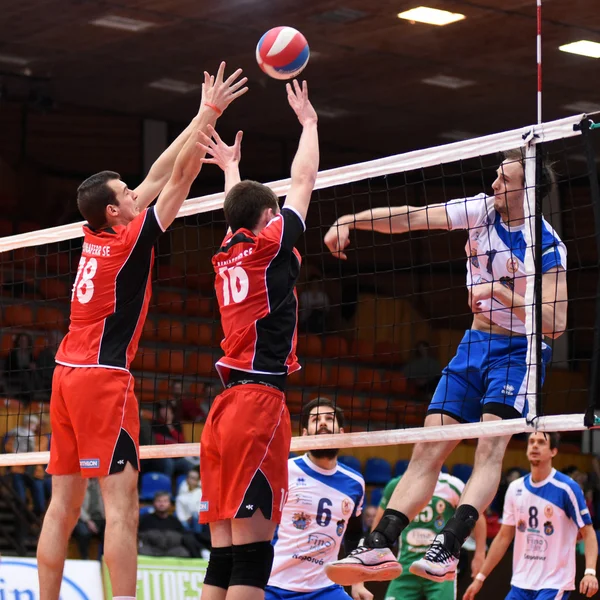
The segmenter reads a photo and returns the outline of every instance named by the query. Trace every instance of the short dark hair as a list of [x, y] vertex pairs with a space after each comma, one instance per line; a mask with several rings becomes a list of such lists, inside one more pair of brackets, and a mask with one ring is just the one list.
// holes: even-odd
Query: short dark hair
[[[550, 433], [544, 432], [542, 432], [549, 440], [550, 449], [558, 449], [560, 444], [560, 434], [555, 432]], [[529, 437], [533, 434], [531, 433], [530, 433], [527, 438], [529, 441]]]
[[98, 229], [106, 224], [106, 207], [111, 204], [119, 206], [115, 191], [107, 185], [110, 180], [120, 180], [120, 175], [113, 171], [103, 171], [93, 175], [80, 184], [77, 190], [77, 204], [80, 212], [91, 228]]
[[162, 490], [155, 492], [155, 493], [153, 497], [153, 502], [160, 498], [165, 496], [169, 497], [169, 500], [171, 498], [171, 494], [167, 491], [163, 490]]
[[333, 409], [335, 413], [335, 417], [340, 428], [344, 426], [344, 414], [342, 409], [329, 399], [325, 397], [316, 397], [305, 405], [302, 411], [301, 425], [303, 429], [308, 428], [308, 424], [311, 411], [316, 407], [324, 407]]
[[[556, 173], [554, 169], [554, 163], [546, 158], [544, 158], [542, 165], [541, 183], [540, 187], [543, 198], [550, 194], [556, 182]], [[523, 148], [518, 148], [503, 152], [503, 160], [514, 161], [518, 161], [521, 165], [523, 169], [523, 180], [525, 184], [525, 156]]]
[[226, 222], [233, 232], [243, 228], [250, 230], [254, 229], [257, 225], [264, 210], [271, 207], [275, 212], [279, 208], [278, 198], [274, 192], [268, 187], [255, 181], [246, 180], [237, 184], [230, 190], [225, 199], [223, 208], [225, 216]]

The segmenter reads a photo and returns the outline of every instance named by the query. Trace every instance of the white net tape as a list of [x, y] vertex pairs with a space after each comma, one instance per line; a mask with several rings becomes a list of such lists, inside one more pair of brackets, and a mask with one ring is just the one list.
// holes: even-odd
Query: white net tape
[[[495, 134], [324, 171], [318, 174], [315, 189], [321, 189], [381, 176], [400, 173], [501, 152], [528, 145], [527, 159], [535, 157], [535, 144], [581, 135], [577, 126], [586, 116], [578, 115], [555, 121]], [[407, 444], [445, 440], [471, 439], [486, 436], [508, 435], [536, 430], [547, 431], [574, 431], [586, 429], [582, 414], [538, 417], [532, 426], [523, 419], [465, 424], [437, 427], [349, 433], [342, 435], [325, 435], [296, 437], [292, 440], [291, 451], [301, 451], [320, 448], [345, 448]], [[0, 252], [72, 239], [82, 237], [82, 222], [8, 237], [0, 238]], [[140, 449], [141, 459], [199, 455], [199, 443], [159, 446], [144, 446]], [[179, 214], [182, 217], [219, 209], [223, 206], [224, 194], [220, 193], [186, 200]], [[47, 464], [49, 457], [47, 452], [34, 453], [19, 453], [0, 456], [0, 466]], [[268, 183], [278, 196], [284, 196], [289, 189], [290, 179]], [[533, 266], [533, 218], [527, 241], [529, 254], [527, 265]], [[531, 340], [535, 340], [532, 309], [528, 315], [527, 334]], [[535, 416], [535, 395], [529, 386], [530, 419]], [[527, 181], [535, 181], [535, 167], [528, 166]], [[533, 195], [528, 193], [530, 205], [526, 206], [527, 216], [533, 207]], [[528, 379], [531, 385], [535, 380], [535, 371], [531, 369]], [[533, 293], [530, 289], [527, 298], [533, 300]], [[536, 161], [527, 160], [528, 164]]]
[[[290, 450], [294, 452], [328, 448], [351, 448], [377, 446], [386, 446], [427, 442], [458, 440], [509, 435], [534, 431], [556, 432], [585, 430], [583, 414], [540, 416], [533, 425], [528, 425], [526, 419], [517, 419], [410, 429], [348, 433], [344, 434], [321, 435], [293, 437]], [[195, 443], [158, 446], [144, 446], [140, 448], [140, 457], [144, 459], [189, 456], [199, 456], [201, 444]], [[0, 466], [48, 464], [49, 452], [19, 453], [0, 456]]]

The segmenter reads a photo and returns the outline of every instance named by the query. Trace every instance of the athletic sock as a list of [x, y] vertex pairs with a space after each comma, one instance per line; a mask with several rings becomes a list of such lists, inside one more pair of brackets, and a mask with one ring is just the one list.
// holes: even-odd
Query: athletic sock
[[375, 529], [365, 537], [364, 545], [370, 548], [382, 548], [386, 547], [391, 548], [397, 540], [402, 531], [407, 527], [410, 521], [404, 514], [393, 509], [388, 508], [384, 512], [383, 516]]

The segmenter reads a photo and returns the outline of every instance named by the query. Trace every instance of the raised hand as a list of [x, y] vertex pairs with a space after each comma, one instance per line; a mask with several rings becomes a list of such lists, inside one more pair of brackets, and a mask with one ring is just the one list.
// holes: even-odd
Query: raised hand
[[286, 84], [287, 95], [289, 104], [296, 114], [302, 126], [311, 121], [317, 122], [319, 118], [308, 97], [308, 90], [306, 81], [302, 81], [302, 88], [296, 79], [291, 83]]
[[243, 135], [243, 131], [238, 131], [233, 145], [229, 146], [222, 140], [214, 128], [209, 125], [208, 128], [209, 135], [199, 132], [199, 141], [196, 145], [208, 154], [210, 158], [203, 158], [201, 162], [207, 164], [215, 164], [225, 171], [230, 167], [238, 165], [241, 159], [241, 144]]
[[344, 252], [345, 248], [349, 245], [350, 230], [348, 225], [343, 225], [334, 223], [325, 236], [324, 241], [326, 245], [333, 255], [339, 259], [346, 260], [347, 256]]
[[239, 78], [242, 73], [242, 69], [238, 69], [224, 80], [224, 75], [226, 64], [225, 62], [221, 62], [216, 76], [212, 76], [208, 72], [204, 71], [204, 81], [202, 85], [202, 100], [201, 108], [205, 106], [217, 111], [218, 114], [222, 113], [229, 105], [233, 101], [247, 92], [248, 88], [244, 86], [248, 81], [246, 77]]

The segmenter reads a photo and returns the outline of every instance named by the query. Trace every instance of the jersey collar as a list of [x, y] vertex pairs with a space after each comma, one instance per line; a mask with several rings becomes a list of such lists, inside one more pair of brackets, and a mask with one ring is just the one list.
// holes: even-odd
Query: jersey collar
[[547, 484], [553, 478], [556, 473], [556, 469], [552, 468], [551, 472], [547, 478], [539, 482], [534, 482], [530, 474], [529, 480], [529, 484], [533, 487], [538, 488], [543, 486]]
[[309, 459], [308, 452], [301, 457], [307, 466], [311, 469], [320, 474], [329, 476], [334, 475], [337, 471], [337, 466], [333, 469], [324, 469], [318, 466]]

